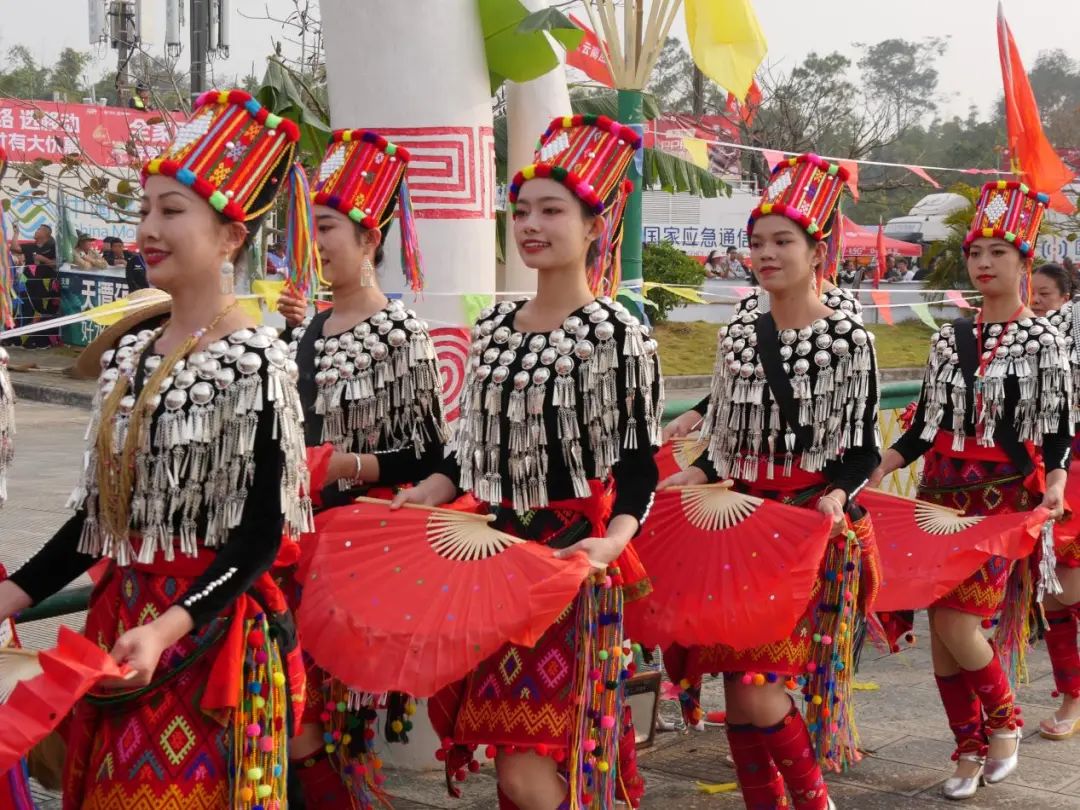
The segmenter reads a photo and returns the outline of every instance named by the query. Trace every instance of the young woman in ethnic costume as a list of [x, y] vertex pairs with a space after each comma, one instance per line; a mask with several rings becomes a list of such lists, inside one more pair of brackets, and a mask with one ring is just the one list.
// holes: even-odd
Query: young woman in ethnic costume
[[524, 539], [550, 545], [560, 557], [584, 551], [602, 573], [532, 648], [509, 645], [481, 665], [459, 689], [449, 690], [429, 705], [437, 728], [445, 728], [449, 758], [482, 744], [496, 761], [501, 807], [541, 810], [569, 807], [609, 808], [635, 775], [619, 758], [620, 677], [595, 684], [589, 677], [604, 668], [613, 652], [595, 647], [605, 637], [621, 647], [621, 578], [617, 562], [648, 513], [658, 476], [652, 450], [658, 445], [663, 398], [656, 342], [624, 306], [590, 292], [586, 265], [601, 269], [618, 243], [626, 170], [640, 141], [638, 134], [604, 117], [576, 116], [555, 120], [542, 137], [535, 163], [519, 172], [510, 187], [515, 239], [527, 263], [538, 271], [537, 295], [531, 300], [503, 303], [482, 312], [473, 332], [474, 341], [454, 452], [440, 472], [395, 497], [395, 503], [445, 504], [465, 490], [492, 508], [497, 528]]
[[[1047, 628], [1044, 637], [1051, 661], [1055, 683], [1055, 697], [1060, 696], [1063, 704], [1053, 715], [1040, 721], [1040, 735], [1047, 739], [1063, 740], [1080, 733], [1080, 650], [1078, 646], [1078, 614], [1080, 610], [1080, 518], [1075, 515], [1078, 506], [1075, 475], [1069, 478], [1066, 499], [1074, 515], [1068, 522], [1057, 526], [1057, 576], [1063, 590], [1060, 594], [1044, 594], [1043, 610]], [[1036, 269], [1032, 281], [1032, 309], [1038, 314], [1043, 314], [1065, 337], [1069, 355], [1072, 378], [1073, 413], [1072, 422], [1075, 429], [1080, 420], [1080, 341], [1076, 340], [1080, 332], [1076, 319], [1080, 314], [1072, 297], [1073, 291], [1072, 280], [1067, 270], [1056, 264], [1045, 264]], [[1072, 446], [1075, 453], [1077, 443], [1075, 438]]]
[[[442, 464], [448, 431], [442, 416], [439, 373], [434, 347], [426, 326], [403, 302], [386, 298], [375, 277], [396, 207], [401, 209], [406, 276], [415, 292], [423, 288], [420, 261], [405, 179], [409, 153], [372, 132], [360, 130], [336, 130], [316, 178], [313, 201], [323, 273], [333, 292], [333, 307], [306, 318], [307, 302], [287, 290], [279, 300], [279, 309], [293, 326], [289, 350], [299, 367], [299, 391], [304, 410], [305, 430], [316, 510], [347, 504], [358, 494], [390, 498], [397, 486], [422, 480]], [[355, 717], [375, 715], [372, 708], [341, 711], [350, 701], [350, 690], [308, 661], [308, 689], [303, 732], [289, 744], [309, 810], [370, 805], [374, 758], [361, 727], [352, 724]], [[395, 717], [388, 732], [393, 739], [404, 732], [406, 722]], [[406, 709], [401, 695], [390, 695], [390, 702], [396, 709]], [[332, 735], [353, 728], [344, 743]]]
[[[724, 672], [728, 740], [747, 808], [787, 806], [787, 791], [795, 808], [810, 810], [832, 807], [809, 730], [784, 688], [817, 671], [818, 645], [824, 650], [835, 640], [814, 633], [819, 612], [840, 620], [856, 607], [840, 589], [839, 603], [829, 604], [826, 583], [858, 578], [860, 556], [872, 557], [867, 529], [857, 523], [861, 513], [852, 502], [879, 461], [877, 429], [878, 386], [872, 337], [846, 310], [829, 308], [817, 293], [825, 271], [836, 207], [845, 179], [845, 170], [809, 154], [780, 163], [749, 223], [753, 267], [772, 304], [768, 314], [750, 308], [721, 330], [716, 372], [701, 435], [708, 441], [707, 451], [693, 466], [664, 481], [662, 487], [731, 479], [740, 491], [816, 509], [833, 518], [836, 533], [823, 564], [822, 584], [789, 639], [741, 652], [724, 645], [690, 648], [680, 664], [687, 680], [708, 672]], [[853, 728], [849, 740], [823, 740], [820, 758], [841, 763], [855, 759]], [[845, 717], [849, 711], [840, 692], [830, 708], [833, 718]], [[837, 623], [837, 639], [851, 628]], [[815, 687], [807, 685], [808, 694], [818, 695]]]
[[[674, 645], [664, 651], [665, 671], [680, 687], [679, 701], [684, 723], [689, 729], [704, 730], [704, 714], [700, 700], [702, 684], [702, 676], [692, 679], [684, 677], [688, 650], [680, 645]], [[822, 284], [821, 302], [833, 310], [841, 310], [849, 314], [854, 322], [862, 325], [862, 306], [857, 297], [848, 289], [837, 286], [827, 279]], [[694, 431], [701, 423], [707, 411], [710, 398], [708, 394], [689, 410], [664, 425], [662, 436], [664, 443], [683, 437]], [[739, 322], [744, 314], [755, 315], [769, 308], [767, 292], [756, 288], [737, 302], [732, 322]], [[870, 520], [868, 514], [859, 519], [868, 527]]]
[[[0, 506], [7, 500], [7, 486], [6, 477], [7, 469], [14, 457], [14, 394], [8, 374], [8, 353], [0, 347]], [[0, 810], [31, 810], [33, 806], [26, 769], [21, 766], [11, 769], [7, 774], [0, 774]], [[0, 621], [0, 648], [19, 646], [13, 619], [9, 617]], [[0, 272], [7, 276], [10, 272], [7, 243], [7, 234], [2, 210], [0, 210]], [[0, 146], [0, 180], [2, 180], [7, 166], [6, 152]], [[0, 582], [7, 578], [7, 571], [0, 562]], [[5, 311], [10, 312], [9, 302]], [[7, 294], [0, 289], [0, 295]]]
[[[1018, 183], [1001, 181], [985, 185], [964, 247], [971, 281], [983, 297], [983, 306], [974, 322], [965, 318], [943, 326], [933, 336], [922, 391], [912, 427], [886, 452], [875, 481], [923, 456], [923, 474], [917, 497], [977, 515], [1026, 510], [1042, 504], [1054, 518], [1061, 514], [1071, 438], [1069, 361], [1061, 334], [1046, 318], [1036, 317], [1020, 298], [1047, 198]], [[945, 795], [955, 799], [972, 797], [980, 783], [1004, 780], [1017, 766], [1021, 731], [1015, 699], [1003, 661], [1021, 653], [1026, 634], [1007, 632], [1005, 639], [1021, 637], [1001, 650], [984, 639], [979, 626], [1004, 610], [998, 632], [1026, 625], [1030, 602], [1023, 589], [1008, 588], [1011, 570], [1016, 583], [1024, 580], [1027, 560], [1014, 567], [1004, 558], [993, 557], [929, 611], [934, 672], [948, 719], [957, 742], [955, 775], [944, 783]]]
[[100, 385], [89, 430], [85, 472], [70, 501], [78, 511], [0, 590], [0, 619], [55, 592], [103, 557], [111, 562], [91, 599], [85, 633], [134, 671], [134, 677], [92, 694], [76, 705], [68, 741], [63, 806], [99, 810], [285, 807], [286, 743], [294, 714], [290, 704], [303, 693], [303, 671], [287, 606], [267, 570], [296, 546], [282, 539], [310, 529], [310, 502], [305, 499], [306, 473], [296, 371], [275, 331], [252, 325], [230, 290], [234, 263], [289, 172], [299, 132], [241, 91], [209, 92], [198, 98], [194, 113], [162, 156], [146, 164], [138, 241], [153, 284], [172, 295], [170, 319], [162, 326], [126, 334], [101, 357]]

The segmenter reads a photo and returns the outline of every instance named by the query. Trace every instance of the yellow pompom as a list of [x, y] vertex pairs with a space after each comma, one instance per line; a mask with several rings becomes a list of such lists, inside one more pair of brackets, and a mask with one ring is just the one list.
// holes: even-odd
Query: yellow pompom
[[271, 795], [274, 789], [269, 785], [261, 785], [257, 788], [256, 793], [259, 798], [265, 798]]
[[815, 705], [821, 705], [823, 701], [821, 696], [819, 695], [815, 695], [812, 699], [812, 703]]
[[765, 203], [761, 205], [761, 214], [766, 215], [770, 214], [773, 208], [773, 203]]
[[261, 779], [264, 773], [262, 768], [258, 767], [253, 767], [248, 769], [246, 773], [247, 778], [251, 781], [257, 781]]
[[352, 740], [351, 734], [343, 734], [341, 741], [342, 745], [349, 745]]
[[411, 716], [415, 715], [416, 711], [416, 705], [411, 702], [406, 704], [405, 709], [405, 713], [407, 716]]
[[218, 103], [223, 104], [227, 104], [229, 100], [229, 95], [228, 91], [221, 91], [218, 95]]
[[284, 686], [286, 682], [286, 678], [284, 673], [278, 671], [273, 673], [272, 679], [275, 686], [280, 687]]
[[532, 180], [535, 176], [535, 166], [530, 165], [523, 168], [521, 172], [522, 176], [524, 180]]
[[263, 709], [265, 706], [265, 699], [260, 696], [255, 696], [252, 700], [252, 704], [255, 709]]
[[562, 123], [564, 128], [569, 128], [573, 126], [573, 116], [563, 116]]
[[345, 130], [342, 134], [341, 141], [347, 143], [352, 141], [352, 130]]
[[391, 723], [391, 729], [396, 733], [401, 733], [404, 727], [403, 722], [396, 720]]
[[597, 763], [597, 769], [602, 773], [607, 773], [610, 767], [608, 762], [602, 760]]

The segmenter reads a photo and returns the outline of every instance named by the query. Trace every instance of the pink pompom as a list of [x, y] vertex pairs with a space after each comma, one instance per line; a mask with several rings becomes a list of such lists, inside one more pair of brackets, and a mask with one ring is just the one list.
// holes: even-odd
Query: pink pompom
[[610, 729], [614, 728], [615, 724], [615, 717], [610, 715], [606, 715], [601, 718], [600, 723], [600, 727], [603, 729]]
[[268, 736], [260, 738], [259, 745], [260, 751], [264, 753], [270, 753], [274, 751], [275, 745], [273, 738]]
[[262, 732], [261, 726], [256, 723], [251, 723], [246, 728], [246, 733], [248, 737], [258, 737]]

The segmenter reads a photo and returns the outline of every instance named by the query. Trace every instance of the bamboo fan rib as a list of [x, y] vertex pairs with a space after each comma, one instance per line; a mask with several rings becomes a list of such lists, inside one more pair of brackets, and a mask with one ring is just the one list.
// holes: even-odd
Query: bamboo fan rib
[[696, 527], [705, 531], [717, 531], [731, 528], [747, 518], [763, 501], [759, 498], [735, 492], [725, 487], [704, 487], [706, 488], [684, 489], [681, 494], [683, 509], [688, 521]]
[[685, 470], [696, 462], [706, 449], [709, 441], [695, 436], [678, 438], [673, 440], [674, 457], [680, 468]]
[[486, 523], [478, 521], [469, 514], [460, 515], [441, 513], [433, 513], [427, 523], [427, 537], [433, 551], [445, 558], [457, 561], [472, 561], [485, 559], [495, 556], [511, 546], [524, 541], [491, 528]]
[[11, 648], [0, 650], [0, 704], [6, 703], [19, 682], [31, 679], [41, 675], [43, 671], [36, 652], [19, 649]]
[[915, 506], [915, 522], [918, 527], [929, 534], [938, 535], [946, 535], [958, 533], [974, 526], [981, 522], [984, 518], [980, 516], [967, 516], [959, 515], [953, 510], [936, 505], [928, 502], [918, 501]]

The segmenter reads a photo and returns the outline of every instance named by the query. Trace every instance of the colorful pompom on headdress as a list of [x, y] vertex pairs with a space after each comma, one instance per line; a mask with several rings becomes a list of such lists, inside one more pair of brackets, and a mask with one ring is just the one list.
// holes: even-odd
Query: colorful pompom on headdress
[[595, 294], [615, 295], [621, 276], [618, 248], [622, 238], [622, 216], [633, 185], [626, 177], [627, 170], [643, 140], [637, 132], [604, 116], [574, 115], [554, 119], [539, 140], [532, 164], [516, 173], [508, 189], [508, 199], [512, 210], [516, 203], [523, 184], [534, 178], [549, 178], [564, 185], [597, 215], [604, 215], [605, 230], [598, 244], [598, 257], [595, 265], [589, 269], [590, 286]]
[[394, 144], [371, 130], [335, 130], [316, 177], [313, 195], [313, 203], [335, 209], [365, 228], [382, 230], [394, 216], [395, 208], [400, 212], [403, 270], [410, 287], [415, 293], [423, 289], [423, 271], [418, 236], [410, 200], [406, 174], [410, 156], [407, 150]]
[[0, 180], [1, 182], [6, 172], [8, 161], [6, 152], [2, 146], [0, 146]]
[[971, 227], [965, 238], [963, 246], [966, 254], [974, 240], [981, 238], [996, 238], [1005, 240], [1014, 246], [1026, 260], [1032, 257], [1043, 215], [1050, 198], [1047, 194], [1036, 192], [1021, 182], [1000, 180], [988, 182], [983, 186]]
[[257, 219], [268, 211], [293, 159], [300, 133], [294, 123], [269, 112], [246, 92], [240, 90], [220, 91], [213, 90], [202, 94], [196, 102], [192, 118], [179, 127], [172, 142], [160, 156], [148, 162], [143, 169], [143, 184], [150, 175], [162, 175], [174, 178], [207, 200], [212, 207], [227, 218], [246, 223]]

